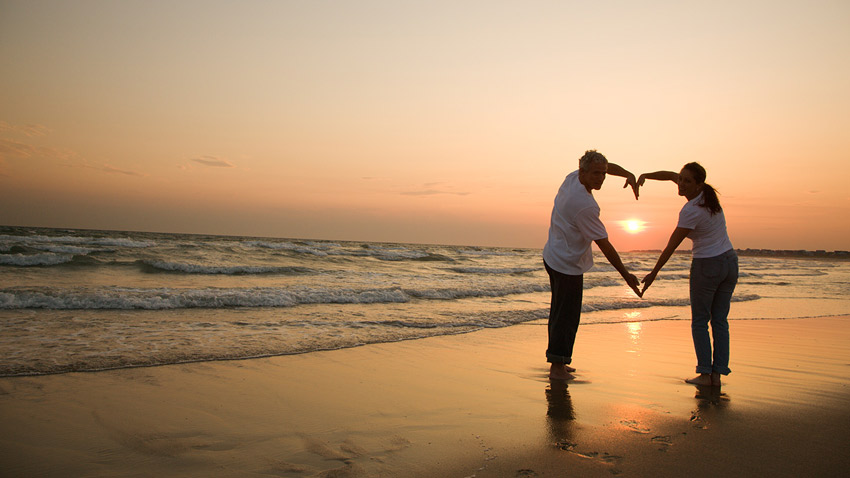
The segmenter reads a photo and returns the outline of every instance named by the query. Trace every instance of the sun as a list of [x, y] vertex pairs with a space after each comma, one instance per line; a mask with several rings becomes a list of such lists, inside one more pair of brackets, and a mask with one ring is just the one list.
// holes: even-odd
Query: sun
[[636, 234], [640, 232], [645, 229], [645, 222], [637, 219], [631, 219], [622, 221], [622, 226], [625, 231], [631, 234]]

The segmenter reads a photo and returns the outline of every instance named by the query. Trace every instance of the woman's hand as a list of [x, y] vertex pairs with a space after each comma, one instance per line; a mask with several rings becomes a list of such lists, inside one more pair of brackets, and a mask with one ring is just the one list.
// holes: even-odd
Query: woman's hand
[[652, 272], [648, 274], [647, 274], [641, 282], [644, 284], [643, 288], [640, 295], [642, 296], [654, 281], [657, 275], [657, 272]]

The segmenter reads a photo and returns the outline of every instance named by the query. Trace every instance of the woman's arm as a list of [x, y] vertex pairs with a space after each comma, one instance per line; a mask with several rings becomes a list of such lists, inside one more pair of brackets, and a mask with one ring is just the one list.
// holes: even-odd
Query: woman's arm
[[662, 252], [654, 268], [642, 281], [644, 284], [641, 294], [645, 292], [655, 279], [658, 273], [666, 263], [680, 244], [690, 233], [693, 229], [678, 227], [673, 231], [666, 247]]
[[642, 297], [642, 293], [638, 288], [639, 283], [637, 277], [630, 273], [622, 262], [621, 258], [614, 247], [607, 238], [594, 241], [614, 268], [619, 272], [626, 282], [629, 287], [640, 297]]
[[657, 172], [647, 173], [641, 174], [637, 181], [637, 186], [640, 187], [645, 183], [646, 179], [659, 180], [667, 180], [675, 182], [678, 182], [679, 174], [671, 171], [655, 171]]

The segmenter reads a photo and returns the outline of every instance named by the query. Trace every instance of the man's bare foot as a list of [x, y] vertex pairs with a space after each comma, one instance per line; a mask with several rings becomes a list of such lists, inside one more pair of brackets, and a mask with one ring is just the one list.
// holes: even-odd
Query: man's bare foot
[[684, 382], [696, 385], [707, 386], [712, 386], [712, 379], [711, 374], [703, 373], [696, 377], [684, 380], [686, 381]]
[[714, 372], [710, 375], [711, 380], [711, 384], [714, 386], [721, 386], [721, 377], [720, 373]]
[[576, 368], [574, 368], [566, 364], [564, 364], [564, 367], [567, 372], [572, 373], [576, 372]]
[[570, 373], [570, 369], [574, 371], [576, 370], [569, 367], [562, 363], [552, 363], [550, 367], [550, 372], [549, 376], [550, 380], [570, 380], [576, 378]]

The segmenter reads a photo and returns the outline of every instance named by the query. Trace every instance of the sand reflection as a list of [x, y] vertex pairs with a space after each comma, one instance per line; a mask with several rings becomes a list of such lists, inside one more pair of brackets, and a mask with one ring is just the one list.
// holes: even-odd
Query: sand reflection
[[569, 391], [567, 382], [552, 381], [545, 391], [546, 398], [548, 406], [547, 411], [547, 421], [549, 438], [549, 442], [560, 449], [567, 450], [571, 450], [576, 446], [573, 435], [573, 425], [576, 417]]

